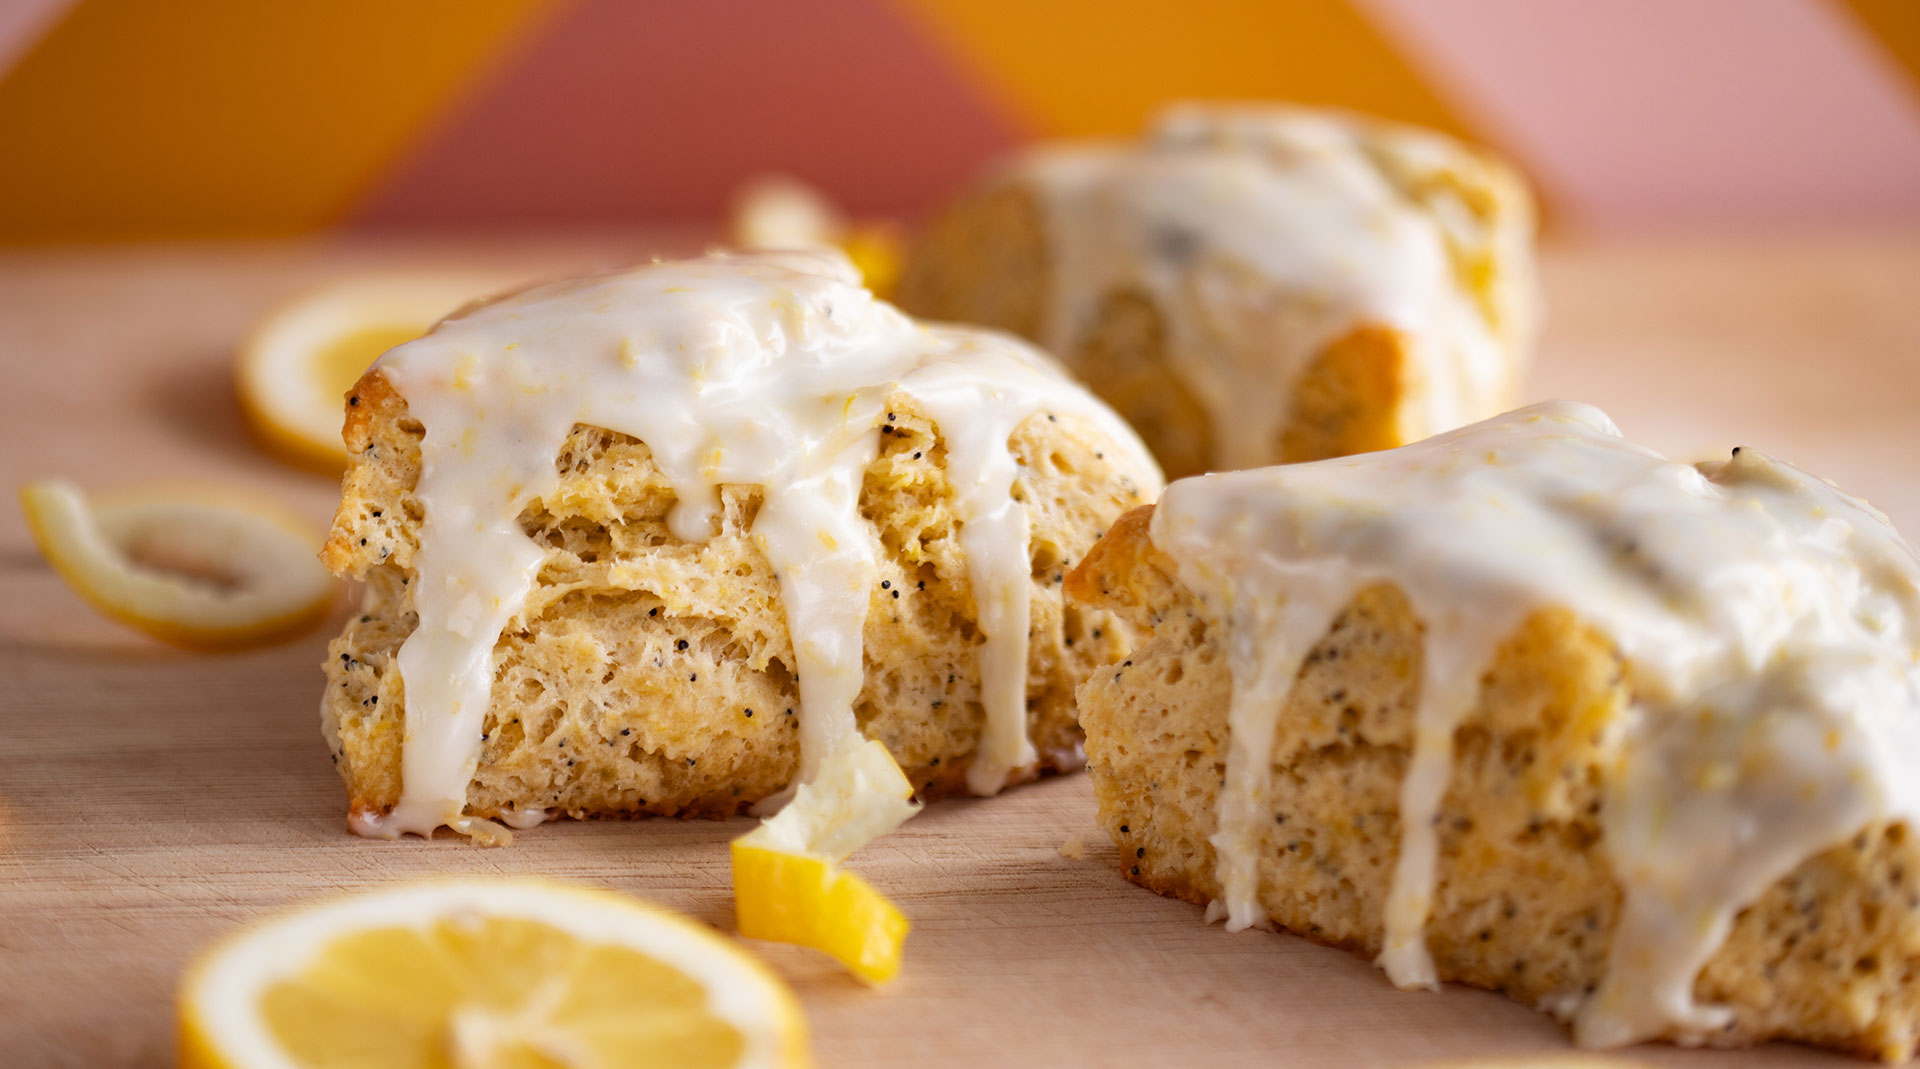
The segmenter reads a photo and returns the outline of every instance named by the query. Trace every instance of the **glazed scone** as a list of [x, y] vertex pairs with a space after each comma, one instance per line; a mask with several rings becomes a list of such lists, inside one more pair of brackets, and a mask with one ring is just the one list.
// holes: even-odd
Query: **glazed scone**
[[919, 325], [865, 292], [843, 256], [791, 253], [670, 262], [537, 288], [466, 310], [383, 358], [351, 392], [345, 434], [353, 460], [324, 560], [336, 573], [366, 582], [365, 606], [329, 648], [323, 728], [350, 797], [353, 827], [365, 834], [429, 833], [439, 825], [490, 835], [489, 818], [520, 827], [555, 815], [733, 814], [809, 776], [837, 741], [857, 732], [884, 742], [922, 793], [981, 792], [1082, 761], [1072, 688], [1124, 648], [1124, 628], [1062, 602], [1062, 577], [1117, 515], [1157, 494], [1160, 474], [1127, 426], [1034, 350], [998, 334]]
[[1164, 114], [1141, 144], [1047, 144], [1003, 164], [931, 222], [903, 269], [896, 300], [913, 315], [992, 325], [1035, 340], [1062, 359], [1139, 430], [1170, 477], [1390, 448], [1509, 408], [1538, 316], [1529, 193], [1515, 173], [1497, 160], [1436, 133], [1337, 113], [1258, 105], [1185, 105]]
[[1403, 988], [1451, 980], [1493, 989], [1569, 1018], [1581, 1045], [1604, 1048], [1654, 1038], [1722, 1045], [1788, 1039], [1901, 1061], [1913, 1053], [1920, 1016], [1920, 856], [1914, 835], [1920, 742], [1920, 559], [1876, 511], [1815, 478], [1749, 450], [1696, 470], [1626, 443], [1595, 409], [1541, 405], [1389, 453], [1177, 481], [1158, 504], [1125, 515], [1068, 578], [1069, 599], [1153, 630], [1126, 661], [1081, 686], [1080, 711], [1098, 809], [1135, 883], [1203, 905], [1234, 928], [1265, 923], [1372, 955]]

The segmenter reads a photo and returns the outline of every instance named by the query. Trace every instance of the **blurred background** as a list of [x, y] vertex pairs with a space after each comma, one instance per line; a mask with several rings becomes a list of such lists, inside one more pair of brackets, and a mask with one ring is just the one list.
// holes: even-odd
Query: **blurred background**
[[1537, 182], [1553, 229], [1602, 232], [1863, 225], [1920, 219], [1920, 3], [1913, 0], [1237, 0], [1176, 4], [1150, 0], [714, 0], [698, 3], [657, 0], [0, 0], [0, 242], [11, 245], [425, 228], [571, 229], [640, 221], [713, 219], [742, 177], [778, 169], [815, 183], [860, 214], [915, 217], [998, 152], [1036, 137], [1133, 133], [1156, 104], [1178, 97], [1279, 98], [1341, 106], [1429, 125], [1499, 148]]

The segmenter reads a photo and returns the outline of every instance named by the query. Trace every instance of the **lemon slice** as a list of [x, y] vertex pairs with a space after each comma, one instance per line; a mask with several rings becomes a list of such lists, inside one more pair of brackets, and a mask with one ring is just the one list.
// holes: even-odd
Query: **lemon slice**
[[840, 745], [827, 757], [815, 782], [799, 786], [793, 800], [777, 814], [732, 844], [732, 870], [738, 928], [747, 937], [809, 946], [827, 952], [869, 983], [882, 984], [898, 974], [908, 921], [893, 904], [857, 875], [837, 868], [846, 856], [866, 843], [893, 830], [916, 812], [910, 784], [882, 743], [869, 739]]
[[840, 245], [862, 273], [864, 283], [871, 292], [883, 299], [890, 299], [901, 271], [904, 243], [898, 227], [882, 222], [867, 222], [853, 225], [841, 238]]
[[783, 1067], [809, 1064], [805, 1024], [793, 993], [758, 960], [728, 939], [682, 917], [622, 896], [542, 881], [471, 879], [403, 885], [313, 906], [261, 924], [213, 948], [189, 970], [179, 996], [182, 1067], [409, 1069], [419, 1067], [600, 1066]]
[[236, 391], [251, 428], [264, 444], [284, 458], [335, 474], [348, 463], [341, 436], [343, 397], [376, 358], [390, 348], [421, 336], [437, 322], [474, 299], [496, 292], [512, 278], [476, 274], [404, 275], [359, 278], [314, 291], [275, 310], [262, 321], [240, 351], [236, 371]]
[[736, 192], [731, 208], [730, 237], [733, 244], [742, 248], [787, 249], [836, 244], [847, 227], [845, 216], [826, 194], [810, 184], [787, 175], [767, 174], [748, 180]]
[[883, 222], [850, 222], [840, 208], [821, 190], [791, 176], [769, 174], [747, 181], [734, 196], [729, 231], [732, 243], [741, 248], [804, 248], [812, 246], [838, 246], [861, 272], [866, 286], [882, 299], [889, 296], [901, 269], [903, 243], [898, 228]]
[[256, 498], [201, 489], [149, 489], [102, 496], [90, 503], [72, 483], [49, 479], [24, 486], [19, 497], [27, 524], [42, 554], [75, 592], [104, 614], [165, 641], [196, 648], [230, 648], [261, 644], [301, 631], [319, 621], [331, 605], [337, 588], [315, 555], [324, 537], [317, 529]]

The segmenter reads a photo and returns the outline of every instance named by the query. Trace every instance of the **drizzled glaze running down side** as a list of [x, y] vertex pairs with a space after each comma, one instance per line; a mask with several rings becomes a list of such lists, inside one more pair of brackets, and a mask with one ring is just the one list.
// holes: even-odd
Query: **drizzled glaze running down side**
[[1089, 419], [1132, 455], [1133, 469], [1155, 482], [1158, 472], [1131, 430], [1038, 352], [1003, 335], [918, 324], [861, 288], [854, 267], [836, 252], [715, 255], [551, 284], [465, 310], [423, 338], [390, 351], [377, 365], [425, 429], [417, 497], [425, 510], [413, 587], [418, 624], [397, 655], [406, 693], [401, 799], [389, 814], [359, 818], [354, 829], [369, 836], [427, 835], [440, 825], [497, 840], [507, 833], [464, 812], [491, 692], [495, 644], [528, 599], [543, 554], [517, 523], [524, 509], [557, 487], [554, 459], [573, 426], [589, 424], [645, 441], [678, 496], [668, 524], [677, 538], [700, 542], [714, 533], [721, 484], [756, 485], [765, 491], [751, 534], [779, 579], [800, 689], [800, 782], [810, 781], [836, 746], [859, 733], [853, 707], [863, 685], [862, 630], [875, 577], [874, 536], [858, 510], [862, 475], [876, 456], [887, 394], [904, 389], [926, 408], [948, 448], [947, 462], [981, 634], [982, 702], [987, 720], [968, 780], [972, 791], [991, 795], [1036, 757], [1026, 730], [1030, 563], [1026, 509], [1012, 497], [1016, 470], [1007, 441], [1022, 419], [1045, 408]]
[[1426, 635], [1412, 756], [1400, 790], [1400, 849], [1387, 901], [1381, 966], [1403, 988], [1436, 985], [1424, 933], [1437, 881], [1434, 818], [1449, 783], [1455, 729], [1473, 709], [1495, 650], [1534, 610], [1564, 606], [1604, 631], [1624, 656], [1636, 702], [1619, 729], [1622, 759], [1605, 789], [1601, 840], [1624, 897], [1602, 982], [1594, 994], [1554, 1000], [1584, 1046], [1609, 1047], [1656, 1037], [1702, 1039], [1727, 1021], [1726, 1010], [1693, 1002], [1693, 984], [1743, 908], [1798, 865], [1878, 820], [1920, 817], [1920, 555], [1871, 506], [1796, 468], [1746, 449], [1716, 464], [1682, 465], [1624, 441], [1604, 414], [1585, 405], [1550, 402], [1386, 453], [1183, 480], [1170, 486], [1153, 518], [1152, 537], [1225, 632], [1233, 686], [1226, 785], [1220, 797], [1215, 843], [1224, 898], [1211, 909], [1235, 929], [1262, 922], [1253, 849], [1266, 804], [1275, 721], [1303, 660], [1363, 586], [1390, 581], [1407, 595]]
[[[1213, 428], [1217, 471], [1271, 464], [1297, 381], [1320, 351], [1355, 328], [1372, 323], [1400, 329], [1411, 343], [1411, 401], [1403, 411], [1402, 440], [1411, 440], [1491, 415], [1509, 404], [1510, 358], [1486, 312], [1456, 274], [1447, 234], [1477, 225], [1464, 211], [1442, 219], [1395, 187], [1387, 168], [1441, 171], [1443, 160], [1466, 166], [1466, 150], [1421, 131], [1277, 106], [1188, 106], [1168, 111], [1142, 145], [1092, 143], [1043, 148], [1014, 163], [1001, 179], [1035, 190], [1046, 232], [1051, 302], [1042, 320], [1041, 340], [1050, 351], [1067, 352], [1110, 293], [1139, 290], [1152, 298], [1167, 325], [1168, 360], [1206, 410]], [[1524, 347], [1530, 325], [1510, 323], [1506, 333]], [[1500, 255], [1522, 260], [1527, 254], [1523, 238]]]

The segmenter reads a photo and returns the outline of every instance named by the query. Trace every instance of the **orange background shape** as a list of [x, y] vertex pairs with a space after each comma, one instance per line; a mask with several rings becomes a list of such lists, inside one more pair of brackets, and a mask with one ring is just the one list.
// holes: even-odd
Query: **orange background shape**
[[[1206, 3], [1066, 0], [553, 0], [0, 0], [0, 83], [0, 243], [288, 235], [330, 226], [572, 224], [715, 212], [740, 177], [773, 166], [816, 180], [857, 211], [919, 213], [1021, 138], [1136, 133], [1156, 106], [1175, 98], [1283, 99], [1337, 106], [1440, 128], [1518, 156], [1563, 220], [1590, 225], [1906, 221], [1920, 209], [1920, 0], [1772, 0], [1663, 7], [1650, 1], [1543, 11], [1520, 0], [1460, 0], [1412, 9], [1427, 0], [1212, 0]], [[1585, 24], [1673, 43], [1642, 51], [1651, 69], [1594, 76]], [[1836, 30], [1792, 86], [1769, 83], [1785, 51], [1810, 49], [1788, 25]], [[1778, 92], [1764, 102], [1696, 69], [1740, 74]], [[1655, 141], [1632, 137], [1643, 122], [1690, 163], [1664, 166]], [[1700, 62], [1703, 32], [1721, 65]], [[1673, 32], [1692, 11], [1692, 38]]]
[[509, 43], [553, 6], [553, 0], [326, 0], [322, 3], [239, 0], [87, 0], [74, 6], [0, 81], [0, 241], [286, 234], [325, 225], [342, 215], [367, 183]]

